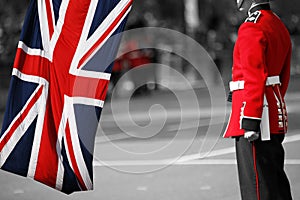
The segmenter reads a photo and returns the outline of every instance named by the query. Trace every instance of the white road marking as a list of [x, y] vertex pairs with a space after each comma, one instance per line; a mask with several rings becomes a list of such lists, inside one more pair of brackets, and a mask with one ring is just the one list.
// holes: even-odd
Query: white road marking
[[290, 136], [288, 136], [285, 138], [283, 143], [289, 143], [293, 142], [300, 141], [300, 130], [295, 130], [288, 133], [289, 134], [294, 134]]
[[[193, 160], [181, 163], [175, 163], [175, 165], [236, 165], [237, 163], [235, 159], [205, 159], [201, 160]], [[285, 162], [286, 165], [300, 165], [300, 159], [286, 159]]]
[[206, 186], [202, 186], [201, 185], [200, 190], [211, 190], [213, 188], [211, 186], [207, 185]]
[[24, 190], [20, 189], [17, 189], [12, 192], [15, 194], [24, 194], [25, 193]]
[[[183, 156], [179, 159], [178, 160], [179, 163], [187, 162], [192, 160], [203, 159], [218, 156], [234, 153], [235, 153], [235, 148], [233, 147], [230, 147], [226, 148], [215, 150], [209, 153], [195, 154], [194, 154]], [[205, 157], [202, 156], [205, 155]]]
[[[143, 160], [135, 161], [129, 161], [131, 160], [123, 161], [104, 161], [106, 162], [98, 161], [94, 162], [94, 166], [97, 167], [119, 167], [124, 166], [128, 167], [147, 166], [166, 166], [170, 165], [175, 166], [196, 165], [236, 165], [237, 163], [235, 159], [199, 159], [197, 160], [192, 160], [184, 162], [177, 162], [177, 161], [172, 163], [170, 160], [151, 160], [141, 161]], [[286, 159], [285, 162], [286, 165], [300, 165], [300, 159]]]
[[136, 190], [141, 191], [147, 191], [148, 189], [148, 187], [146, 186], [138, 186], [136, 189]]
[[[145, 166], [178, 165], [236, 165], [236, 159], [206, 159], [208, 158], [225, 155], [235, 153], [235, 147], [229, 147], [212, 151], [209, 153], [198, 154], [194, 154], [183, 156], [179, 159], [175, 158], [170, 159], [152, 160], [126, 160], [112, 161], [108, 161], [94, 160], [94, 166], [96, 167], [111, 166], [109, 167], [122, 166]], [[292, 134], [296, 134], [296, 135], [287, 136], [284, 141], [284, 144], [300, 141], [300, 134], [295, 133], [300, 133], [300, 130], [295, 130], [289, 133]], [[285, 162], [286, 165], [300, 165], [300, 159], [286, 159]], [[204, 157], [201, 155], [207, 155]]]
[[[235, 147], [227, 147], [229, 148], [218, 149], [220, 150], [215, 150], [209, 153], [198, 154], [194, 154], [183, 156], [179, 159], [179, 162], [186, 162], [192, 160], [201, 159], [204, 157], [201, 155], [206, 155], [205, 158], [213, 157], [218, 156], [226, 155], [231, 153], [235, 153]], [[300, 133], [300, 130], [295, 130], [289, 133], [294, 135], [288, 136], [287, 135], [283, 143], [285, 144], [293, 142], [300, 141], [300, 134], [296, 134], [299, 133]]]
[[[199, 112], [201, 113], [201, 117], [206, 117], [205, 119], [201, 119], [198, 127], [202, 127], [210, 125], [216, 125], [224, 122], [222, 117], [224, 113], [224, 109], [220, 108], [216, 109], [218, 111], [213, 115], [220, 116], [216, 121], [210, 123], [210, 108], [202, 108], [198, 110], [192, 109], [185, 112], [185, 116], [181, 116], [181, 109], [174, 109], [168, 110], [167, 115], [167, 119], [178, 119], [180, 116], [192, 119], [197, 116], [199, 116]], [[107, 133], [101, 133], [101, 136], [96, 137], [96, 143], [102, 143], [132, 138], [133, 137], [123, 132], [113, 134]], [[169, 132], [182, 130], [186, 130], [190, 129], [195, 128], [195, 123], [189, 121], [187, 122], [183, 122], [178, 130], [179, 124], [171, 124], [166, 126], [166, 131]], [[114, 118], [113, 118], [112, 114], [109, 114], [102, 118], [101, 119], [100, 126], [108, 128], [115, 127], [118, 126], [114, 123], [111, 124], [106, 122], [115, 122]], [[136, 121], [141, 121], [143, 122], [149, 120], [148, 112], [134, 112], [130, 113], [132, 118]], [[300, 108], [298, 104], [292, 101], [287, 108], [289, 113], [300, 113]], [[128, 114], [122, 113], [118, 113], [118, 119], [124, 120], [128, 120]], [[300, 98], [300, 94], [296, 93], [297, 94], [291, 94], [287, 97], [290, 99]], [[154, 117], [158, 118], [162, 117], [161, 113], [154, 113]], [[228, 115], [230, 111], [230, 106], [225, 109]], [[106, 125], [109, 124], [109, 126]]]
[[[179, 124], [171, 125], [167, 125], [166, 132], [166, 133], [170, 132], [186, 130], [190, 129], [194, 129], [207, 126], [210, 125], [216, 125], [222, 123], [223, 123], [220, 118], [218, 120], [214, 122], [210, 122], [210, 119], [205, 119], [201, 120], [198, 126], [195, 126], [195, 122], [185, 122], [181, 124], [181, 128], [179, 129], [178, 130]], [[95, 142], [98, 143], [103, 143], [115, 141], [120, 140], [129, 139], [134, 137], [123, 132], [121, 132], [119, 133], [109, 134], [105, 133], [100, 136], [96, 137]]]
[[[165, 118], [172, 119], [177, 119], [181, 117], [184, 118], [192, 118], [200, 116], [203, 117], [209, 117], [211, 114], [211, 110], [210, 108], [206, 108], [196, 109], [190, 108], [192, 109], [186, 110], [183, 112], [179, 109], [168, 109], [167, 111], [167, 115], [166, 117], [159, 112], [152, 112], [151, 115], [152, 118], [164, 120]], [[151, 120], [150, 119], [148, 111], [138, 111], [136, 112], [131, 112], [129, 113], [134, 121], [138, 122]], [[115, 121], [113, 114], [106, 114], [105, 117], [100, 118], [100, 123], [104, 123], [111, 122]], [[128, 120], [128, 113], [120, 112], [114, 114], [118, 116], [118, 120], [127, 122]], [[220, 113], [214, 113], [217, 115], [221, 115], [222, 108], [218, 108], [220, 109], [216, 109]]]

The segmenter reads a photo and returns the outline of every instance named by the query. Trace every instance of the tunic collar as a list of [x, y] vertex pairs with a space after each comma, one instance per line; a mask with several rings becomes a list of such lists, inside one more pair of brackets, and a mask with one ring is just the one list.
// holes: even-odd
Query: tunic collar
[[264, 2], [266, 3], [258, 3], [252, 4], [252, 5], [248, 11], [248, 14], [249, 16], [255, 12], [261, 10], [271, 10], [270, 5], [270, 3], [268, 2]]

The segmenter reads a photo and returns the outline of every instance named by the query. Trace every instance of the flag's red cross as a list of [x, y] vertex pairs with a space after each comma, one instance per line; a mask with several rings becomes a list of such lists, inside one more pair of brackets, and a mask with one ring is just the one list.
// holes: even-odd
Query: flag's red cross
[[[113, 13], [107, 27], [101, 33], [101, 35], [94, 36], [92, 44], [89, 44], [88, 49], [82, 54], [77, 53], [81, 51], [82, 45], [82, 41], [87, 41], [87, 38], [83, 38], [83, 33], [90, 20], [93, 20], [92, 15], [93, 9], [97, 1], [78, 0], [74, 1], [63, 1], [61, 6], [65, 6], [65, 12], [60, 12], [60, 18], [63, 17], [62, 21], [54, 25], [54, 18], [51, 0], [45, 0], [44, 3], [39, 2], [39, 14], [44, 50], [39, 53], [34, 53], [37, 49], [30, 49], [24, 44], [19, 44], [14, 65], [15, 72], [25, 76], [38, 77], [45, 81], [48, 84], [39, 84], [35, 92], [28, 101], [21, 113], [8, 129], [0, 141], [0, 151], [4, 150], [8, 142], [12, 139], [15, 132], [24, 121], [35, 105], [38, 100], [46, 96], [47, 98], [42, 106], [45, 106], [44, 120], [42, 120], [40, 142], [38, 152], [35, 159], [31, 158], [34, 169], [29, 169], [28, 175], [39, 181], [61, 190], [62, 184], [62, 166], [60, 162], [61, 139], [64, 138], [66, 150], [69, 162], [75, 174], [79, 184], [82, 189], [91, 189], [92, 185], [90, 179], [87, 174], [85, 166], [78, 162], [77, 148], [78, 142], [76, 138], [71, 133], [78, 130], [72, 130], [71, 122], [68, 115], [66, 109], [69, 100], [75, 97], [79, 97], [85, 99], [93, 99], [97, 102], [102, 102], [105, 98], [109, 80], [109, 74], [103, 73], [99, 78], [96, 76], [81, 75], [81, 67], [111, 35], [127, 14], [130, 9], [131, 4], [131, 0], [121, 0], [117, 6], [117, 15]], [[74, 63], [74, 59], [77, 59], [75, 68], [71, 68]], [[84, 17], [77, 13], [85, 13]], [[96, 34], [100, 33], [95, 31]]]

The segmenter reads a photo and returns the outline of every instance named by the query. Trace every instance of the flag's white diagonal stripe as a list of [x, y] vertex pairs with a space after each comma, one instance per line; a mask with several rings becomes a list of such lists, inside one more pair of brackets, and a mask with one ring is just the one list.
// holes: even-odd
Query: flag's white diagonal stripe
[[[107, 29], [119, 16], [121, 12], [131, 0], [121, 0], [117, 5], [109, 14], [95, 31], [89, 39], [87, 39], [87, 36], [90, 29], [89, 28], [92, 22], [93, 18], [86, 21], [85, 26], [87, 28], [85, 28], [81, 38], [80, 37], [80, 42], [71, 64], [70, 72], [77, 75], [81, 72], [77, 70], [77, 68], [79, 63], [81, 59], [93, 46], [100, 39]], [[103, 42], [99, 45], [98, 49], [103, 45], [116, 29], [123, 20], [128, 13], [129, 12], [128, 10], [115, 28], [114, 26], [114, 29]], [[94, 15], [96, 10], [97, 9], [89, 7], [89, 10], [88, 15]], [[89, 76], [89, 74], [84, 73], [79, 75], [85, 76]], [[91, 6], [97, 2], [93, 1], [92, 1]], [[101, 74], [99, 72], [95, 74]], [[93, 52], [95, 53], [97, 50]]]
[[53, 30], [55, 26], [55, 22], [54, 9], [52, 0], [49, 0], [50, 7], [52, 20], [52, 24]]
[[48, 84], [46, 84], [43, 91], [40, 99], [40, 103], [39, 108], [37, 121], [35, 131], [34, 139], [33, 141], [31, 154], [30, 161], [29, 163], [27, 176], [33, 178], [34, 178], [35, 173], [36, 169], [41, 141], [43, 128], [44, 123], [44, 119], [46, 110], [46, 104], [48, 96]]
[[[56, 26], [55, 26], [53, 35], [50, 42], [50, 49], [52, 49], [54, 50], [57, 43], [58, 39], [59, 38], [62, 31], [62, 28], [64, 24], [68, 5], [69, 5], [69, 0], [63, 0], [60, 6], [59, 14], [59, 18], [58, 18]], [[53, 52], [55, 51], [51, 51], [50, 53], [50, 57], [52, 61]]]
[[[123, 10], [131, 0], [121, 0], [118, 4], [109, 14], [103, 21], [100, 26], [96, 29], [92, 36], [87, 40], [85, 48], [81, 55], [82, 56], [87, 53], [87, 50], [93, 47], [93, 46], [99, 39], [107, 30], [111, 25], [120, 15]], [[129, 11], [131, 7], [130, 7], [124, 15], [118, 24], [118, 26], [115, 26], [114, 30], [118, 28], [119, 25], [128, 14]], [[110, 35], [114, 32], [115, 31], [112, 31]]]
[[74, 75], [86, 77], [96, 78], [101, 79], [110, 80], [110, 78], [111, 74], [102, 72], [98, 72], [85, 70], [82, 70], [82, 68], [89, 60], [91, 58], [96, 54], [99, 49], [103, 46], [114, 32], [117, 29], [124, 19], [128, 14], [130, 12], [130, 8], [128, 9], [126, 13], [114, 28], [110, 33], [102, 42], [93, 52], [89, 57], [89, 59], [86, 60], [85, 60], [83, 64], [82, 64], [80, 69], [71, 68], [70, 74], [71, 73], [75, 74]]
[[43, 47], [46, 53], [50, 52], [49, 51], [49, 44], [50, 40], [49, 29], [47, 15], [46, 2], [43, 0], [38, 0], [38, 10], [41, 34], [42, 39]]
[[[82, 56], [87, 53], [88, 49], [90, 49], [95, 43], [95, 42], [99, 40], [99, 39], [113, 22], [117, 19], [122, 11], [131, 1], [132, 0], [121, 0], [117, 5], [109, 14], [103, 21], [101, 24], [95, 31], [92, 35], [87, 41], [86, 45], [87, 49], [84, 49], [84, 52], [82, 52]], [[126, 12], [125, 16], [129, 13], [127, 12]], [[130, 11], [130, 8], [129, 9]]]
[[[75, 53], [73, 60], [72, 59], [71, 69], [74, 68], [74, 70], [77, 69], [78, 64], [85, 51], [89, 51], [88, 50], [86, 46], [88, 34], [90, 30], [91, 25], [95, 14], [98, 2], [97, 0], [92, 0], [90, 4], [86, 19], [78, 45], [78, 47]], [[99, 38], [102, 35], [98, 35]]]
[[[36, 117], [40, 108], [41, 102], [42, 97], [39, 97], [39, 98], [32, 107], [22, 122], [17, 128], [7, 142], [3, 148], [0, 155], [0, 168], [4, 164], [11, 153], [19, 141], [25, 133]], [[1, 137], [1, 141], [10, 130], [13, 125], [17, 121], [28, 105], [32, 100], [41, 87], [43, 87], [44, 86], [40, 85], [31, 96], [24, 107], [21, 111], [14, 119], [10, 126], [7, 130], [3, 135], [4, 137]]]
[[78, 47], [76, 51], [73, 59], [71, 64], [70, 71], [76, 71], [78, 64], [81, 58], [84, 54], [84, 51], [87, 51], [88, 49], [86, 50], [84, 49], [88, 35], [93, 19], [93, 17], [96, 11], [98, 1], [94, 0], [92, 0], [90, 4], [86, 19], [78, 45]]
[[[64, 137], [65, 133], [66, 126], [67, 122], [67, 111], [64, 107], [62, 114], [62, 116], [58, 130], [58, 134], [56, 146], [56, 149], [58, 157], [58, 168], [56, 180], [56, 189], [61, 190], [62, 190], [64, 173], [63, 161], [62, 150], [62, 140], [64, 140], [65, 145], [65, 149], [67, 153], [68, 160], [70, 160], [68, 151], [66, 138]], [[72, 165], [72, 163], [70, 163], [71, 168], [73, 168]], [[65, 96], [64, 99], [66, 103], [66, 96]]]
[[20, 112], [18, 113], [10, 124], [9, 126], [1, 137], [0, 139], [0, 143], [3, 140], [10, 131], [13, 126], [19, 118], [25, 111], [28, 106], [38, 91], [42, 86], [39, 86], [32, 94], [29, 99], [28, 99], [26, 103]]
[[93, 188], [93, 185], [83, 157], [79, 140], [79, 136], [77, 130], [78, 130], [77, 127], [75, 116], [74, 108], [73, 105], [71, 97], [68, 102], [65, 103], [68, 104], [68, 115], [70, 130], [71, 137], [73, 149], [77, 164], [79, 170], [82, 178], [85, 184], [85, 185], [89, 190]]
[[[76, 122], [73, 105], [72, 102], [72, 98], [65, 96], [65, 103], [64, 112], [66, 115], [66, 119], [68, 120], [70, 128], [71, 143], [69, 147], [69, 142], [68, 144], [65, 134], [63, 137], [66, 148], [67, 157], [69, 161], [69, 164], [74, 172], [75, 166], [73, 165], [77, 165], [80, 175], [83, 180], [86, 187], [89, 190], [93, 188], [93, 185], [86, 166], [83, 156], [81, 152], [81, 149], [78, 136]], [[71, 154], [68, 149], [71, 148], [71, 145], [75, 157], [76, 163], [72, 163]]]
[[[91, 54], [89, 57], [90, 58], [86, 60], [84, 62], [80, 67], [79, 69], [82, 69], [83, 67], [89, 60], [91, 58], [97, 53], [100, 48], [101, 50], [101, 48], [109, 39], [116, 30], [120, 25], [129, 13], [131, 9], [131, 6], [122, 17], [120, 20], [107, 36], [98, 46]], [[79, 73], [80, 74], [83, 70], [80, 70]], [[95, 42], [97, 42], [96, 40]]]

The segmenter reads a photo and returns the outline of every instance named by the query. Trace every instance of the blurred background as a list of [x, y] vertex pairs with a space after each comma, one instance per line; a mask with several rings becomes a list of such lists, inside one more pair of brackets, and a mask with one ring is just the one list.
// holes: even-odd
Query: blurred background
[[[176, 0], [178, 1], [166, 0], [161, 1], [153, 0], [135, 0], [127, 25], [126, 30], [131, 29], [145, 27], [163, 27], [178, 31], [191, 37], [201, 44], [206, 50], [215, 62], [223, 78], [226, 85], [230, 77], [230, 73], [232, 61], [232, 52], [235, 41], [238, 28], [245, 18], [245, 14], [237, 11], [234, 0], [223, 0], [218, 2], [211, 0]], [[8, 86], [10, 77], [11, 69], [24, 17], [29, 0], [17, 1], [19, 0], [1, 0], [0, 5], [0, 69], [1, 73], [0, 82], [0, 86], [1, 90], [6, 90]], [[153, 62], [158, 63], [165, 63], [170, 66], [183, 73], [189, 79], [198, 79], [202, 77], [194, 75], [188, 64], [184, 62], [181, 58], [171, 53], [161, 52], [151, 49], [134, 51], [122, 56], [115, 62], [110, 89], [110, 93], [122, 74], [132, 68], [145, 64]], [[300, 2], [296, 0], [288, 1], [276, 1], [272, 3], [273, 10], [280, 16], [290, 31], [294, 45], [293, 55], [292, 74], [300, 74], [300, 18]], [[157, 89], [156, 85], [151, 85], [139, 89], [136, 93], [146, 93], [150, 90]], [[141, 49], [143, 46], [134, 41], [130, 41], [124, 48], [130, 48], [138, 45]], [[162, 45], [168, 45], [169, 50], [184, 48], [162, 41]], [[152, 76], [159, 77], [173, 78], [157, 70]], [[0, 102], [0, 110], [2, 110], [6, 99], [6, 95], [1, 95]], [[194, 83], [199, 85], [199, 82]], [[132, 80], [133, 82], [139, 80]]]
[[[168, 51], [156, 49], [143, 49], [148, 41], [125, 40], [121, 47], [113, 69], [107, 100], [104, 107], [100, 123], [101, 130], [97, 132], [95, 156], [95, 191], [67, 197], [44, 186], [1, 171], [0, 176], [0, 199], [131, 199], [166, 199], [179, 200], [183, 199], [232, 200], [239, 199], [239, 191], [234, 163], [233, 141], [220, 139], [214, 149], [214, 155], [212, 160], [201, 160], [198, 154], [203, 138], [210, 123], [210, 117], [207, 108], [211, 105], [209, 92], [203, 79], [187, 61], [174, 53], [188, 48], [161, 38], [157, 38], [158, 47], [162, 47]], [[135, 0], [127, 23], [126, 30], [145, 27], [159, 27], [171, 29], [180, 32], [189, 36], [202, 45], [216, 65], [221, 75], [226, 88], [231, 75], [232, 53], [239, 26], [246, 18], [245, 14], [237, 11], [234, 0]], [[299, 88], [300, 82], [300, 0], [277, 0], [272, 3], [272, 8], [288, 27], [293, 43], [292, 69], [291, 82], [287, 97], [290, 132], [286, 145], [287, 153], [287, 172], [290, 178], [295, 199], [300, 199], [300, 177], [299, 140], [300, 94]], [[0, 0], [0, 126], [2, 123], [12, 67], [22, 25], [29, 0]], [[130, 102], [130, 110], [136, 123], [142, 127], [149, 123], [148, 109], [155, 104], [162, 105], [168, 113], [168, 118], [162, 129], [153, 136], [143, 139], [127, 133], [120, 129], [114, 120], [111, 107], [111, 94], [115, 90], [118, 104], [124, 103], [122, 99], [133, 92]], [[181, 127], [180, 104], [173, 93], [178, 90], [182, 96], [186, 95], [185, 103], [189, 104], [190, 100], [185, 89], [170, 70], [162, 70], [155, 68], [151, 68], [145, 73], [127, 77], [125, 83], [116, 88], [118, 80], [128, 71], [152, 63], [161, 63], [174, 69], [181, 74], [192, 84], [199, 102], [199, 109], [204, 110], [204, 117], [198, 118], [194, 111], [195, 107], [190, 106], [186, 120]], [[169, 142], [173, 143], [172, 149], [159, 155], [154, 155], [148, 160], [136, 161], [132, 155], [127, 157], [112, 147], [111, 142], [125, 151], [140, 154], [157, 150]], [[194, 139], [193, 143], [184, 154], [187, 162], [178, 163], [168, 168], [164, 159], [173, 158], [176, 149], [181, 148], [189, 139]], [[161, 166], [148, 173], [136, 174], [128, 172], [141, 171], [137, 167], [148, 169], [149, 166]], [[135, 86], [149, 78], [149, 83], [136, 89]], [[102, 160], [112, 162], [111, 167], [103, 167]], [[125, 118], [129, 118], [121, 109], [116, 113]], [[208, 79], [212, 82], [217, 80], [212, 73]], [[197, 129], [195, 138], [189, 137], [194, 131], [193, 127]], [[156, 113], [157, 120], [161, 120], [161, 113]], [[129, 126], [127, 130], [134, 132], [135, 128]], [[222, 120], [213, 123], [223, 126]], [[178, 131], [185, 136], [177, 138]], [[200, 122], [200, 126], [195, 126], [195, 121]], [[139, 49], [133, 51], [129, 49]]]

